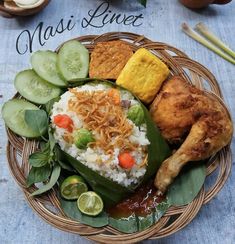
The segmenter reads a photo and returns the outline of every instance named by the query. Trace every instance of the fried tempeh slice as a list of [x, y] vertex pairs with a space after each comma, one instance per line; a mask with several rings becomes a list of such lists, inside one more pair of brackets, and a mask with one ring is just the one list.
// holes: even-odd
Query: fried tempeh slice
[[126, 43], [122, 41], [110, 41], [106, 42], [101, 42], [97, 43], [91, 55], [91, 58], [89, 70], [89, 76], [92, 78], [114, 79], [118, 79], [117, 78], [127, 62], [130, 58], [132, 56], [133, 52], [130, 46]]

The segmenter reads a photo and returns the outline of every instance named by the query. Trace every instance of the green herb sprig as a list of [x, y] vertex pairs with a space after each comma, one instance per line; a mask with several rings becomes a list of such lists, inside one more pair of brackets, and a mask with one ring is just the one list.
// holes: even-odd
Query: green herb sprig
[[51, 128], [48, 126], [49, 120], [47, 113], [43, 110], [27, 110], [25, 113], [25, 120], [27, 124], [30, 128], [38, 133], [44, 141], [44, 143], [41, 143], [41, 150], [37, 152], [33, 153], [29, 156], [29, 164], [32, 166], [28, 175], [27, 180], [27, 185], [28, 187], [36, 183], [43, 182], [48, 182], [30, 195], [34, 196], [39, 195], [46, 192], [52, 188], [56, 184], [61, 172], [61, 168], [54, 150], [56, 142], [53, 136]]
[[145, 8], [147, 4], [147, 0], [138, 0]]

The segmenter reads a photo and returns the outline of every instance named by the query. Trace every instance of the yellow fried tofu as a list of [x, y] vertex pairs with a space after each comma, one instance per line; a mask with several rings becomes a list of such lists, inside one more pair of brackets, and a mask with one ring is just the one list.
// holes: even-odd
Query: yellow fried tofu
[[169, 75], [169, 70], [167, 66], [156, 56], [146, 49], [140, 48], [134, 53], [125, 66], [118, 78], [116, 82], [119, 85], [127, 89], [135, 94], [141, 100], [146, 103], [150, 103], [152, 101], [159, 90], [163, 82]]

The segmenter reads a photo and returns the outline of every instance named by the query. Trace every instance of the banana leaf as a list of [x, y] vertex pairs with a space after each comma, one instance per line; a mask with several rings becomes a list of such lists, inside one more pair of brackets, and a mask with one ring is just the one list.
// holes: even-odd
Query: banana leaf
[[204, 162], [196, 162], [188, 164], [174, 181], [170, 187], [167, 193], [167, 200], [159, 204], [154, 212], [149, 215], [145, 217], [131, 216], [128, 218], [114, 219], [110, 217], [109, 220], [109, 225], [116, 229], [125, 233], [132, 233], [145, 230], [154, 224], [162, 217], [169, 207], [173, 205], [176, 206], [182, 206], [188, 204], [193, 201], [201, 189], [204, 183], [206, 176], [206, 167]]
[[149, 113], [145, 106], [141, 103], [143, 109], [145, 114], [145, 122], [147, 126], [147, 137], [150, 143], [148, 147], [148, 160], [147, 169], [144, 178], [144, 182], [145, 182], [154, 175], [156, 174], [157, 170], [165, 159], [170, 156], [171, 152], [171, 151], [168, 145], [165, 140], [161, 135], [159, 130], [151, 118]]
[[201, 189], [204, 183], [206, 176], [206, 167], [204, 162], [193, 162], [191, 163], [185, 167], [169, 188], [167, 195], [168, 203], [175, 206], [180, 206], [185, 205], [193, 201], [193, 200], [197, 195]]
[[167, 194], [167, 200], [160, 203], [152, 213], [144, 217], [132, 215], [126, 218], [120, 218], [116, 219], [109, 216], [104, 211], [99, 215], [95, 217], [86, 216], [79, 211], [76, 204], [76, 201], [69, 201], [59, 198], [60, 200], [61, 206], [67, 216], [84, 224], [95, 227], [100, 227], [108, 225], [124, 233], [133, 233], [145, 230], [153, 225], [164, 215], [168, 208], [172, 205], [179, 206], [187, 204], [191, 202], [196, 196], [199, 192], [205, 180], [206, 174], [206, 168], [204, 162], [196, 164], [194, 163], [187, 165], [180, 174], [174, 181], [170, 187]]
[[65, 214], [72, 219], [84, 224], [94, 227], [102, 227], [108, 225], [109, 221], [107, 213], [105, 212], [104, 211], [97, 216], [94, 217], [82, 214], [78, 208], [77, 205], [77, 201], [70, 201], [63, 199], [60, 196], [59, 201], [60, 199], [60, 204]]
[[[136, 189], [141, 183], [146, 181], [154, 175], [155, 175], [157, 170], [160, 166], [163, 160], [170, 155], [170, 150], [168, 145], [161, 135], [158, 129], [155, 124], [152, 120], [148, 111], [145, 106], [141, 103], [137, 97], [134, 97], [138, 100], [142, 107], [145, 115], [145, 122], [147, 126], [147, 137], [150, 142], [148, 149], [148, 161], [145, 176], [144, 174], [143, 180], [136, 185], [133, 185], [129, 187], [125, 187], [111, 180], [100, 175], [99, 173], [92, 170], [65, 152], [60, 149], [60, 160], [64, 162], [69, 162], [77, 171], [87, 182], [94, 191], [101, 195], [105, 205], [113, 205], [117, 203]], [[84, 80], [77, 80], [78, 83], [74, 82], [71, 86], [73, 86], [87, 83], [92, 81], [92, 84], [101, 82], [120, 89], [124, 89], [111, 82], [107, 80], [100, 80], [86, 79]]]
[[163, 215], [169, 207], [169, 203], [165, 202], [160, 203], [154, 211], [150, 214], [146, 216], [138, 216], [132, 215], [127, 218], [123, 218], [117, 219], [111, 217], [104, 211], [99, 215], [94, 217], [85, 215], [80, 212], [77, 206], [76, 201], [69, 201], [59, 197], [61, 207], [66, 215], [72, 219], [84, 224], [94, 227], [102, 227], [108, 225], [124, 233], [133, 233], [144, 230], [148, 228], [157, 222]]
[[146, 216], [141, 216], [131, 215], [130, 217], [126, 218], [114, 219], [116, 218], [109, 217], [109, 225], [118, 230], [125, 233], [133, 233], [145, 230], [154, 224], [162, 217], [169, 207], [170, 206], [167, 202], [163, 201], [165, 202], [160, 203], [152, 213]]
[[109, 225], [118, 230], [124, 233], [133, 233], [145, 230], [157, 222], [164, 214], [171, 205], [177, 206], [181, 206], [189, 203], [196, 197], [204, 183], [206, 175], [206, 165], [202, 162], [198, 163], [192, 163], [186, 166], [180, 174], [174, 181], [170, 187], [167, 193], [167, 200], [159, 204], [155, 210], [150, 214], [145, 217], [138, 216], [132, 215], [126, 218], [120, 218], [118, 219], [110, 217], [104, 212], [96, 217], [92, 217], [84, 215], [77, 209], [76, 201], [68, 201], [61, 198], [60, 200], [62, 209], [63, 209], [67, 216], [82, 223], [95, 227], [99, 227]]

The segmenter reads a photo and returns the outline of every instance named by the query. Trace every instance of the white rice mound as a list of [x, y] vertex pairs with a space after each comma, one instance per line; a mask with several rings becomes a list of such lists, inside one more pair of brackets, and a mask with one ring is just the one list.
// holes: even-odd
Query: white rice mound
[[[129, 138], [130, 142], [132, 142], [138, 145], [135, 151], [131, 153], [135, 160], [136, 164], [129, 170], [124, 169], [119, 166], [118, 156], [121, 148], [115, 148], [113, 155], [106, 154], [101, 148], [90, 148], [89, 146], [85, 149], [78, 149], [75, 144], [69, 144], [62, 138], [66, 130], [57, 126], [53, 123], [53, 119], [55, 115], [62, 114], [66, 114], [73, 120], [74, 126], [77, 130], [83, 127], [83, 121], [79, 118], [77, 114], [73, 112], [68, 110], [68, 102], [70, 99], [75, 97], [75, 95], [69, 91], [67, 91], [62, 95], [60, 100], [53, 105], [51, 116], [52, 127], [54, 128], [54, 136], [56, 141], [63, 150], [70, 155], [75, 158], [88, 167], [93, 170], [97, 172], [101, 175], [114, 181], [124, 186], [129, 186], [132, 184], [137, 184], [143, 177], [146, 171], [146, 165], [143, 167], [138, 167], [139, 163], [140, 165], [144, 159], [145, 155], [144, 156], [142, 150], [147, 147], [150, 143], [146, 136], [146, 124], [144, 124], [139, 127], [135, 126], [133, 122], [128, 119], [128, 122], [133, 125], [133, 133]], [[104, 84], [100, 84], [92, 85], [87, 84], [76, 88], [74, 88], [78, 91], [91, 91], [106, 90], [110, 89], [110, 86]], [[139, 103], [134, 98], [132, 94], [124, 90], [120, 90], [121, 100], [128, 100], [131, 102], [131, 106]], [[123, 108], [123, 112], [127, 114], [128, 109]]]

